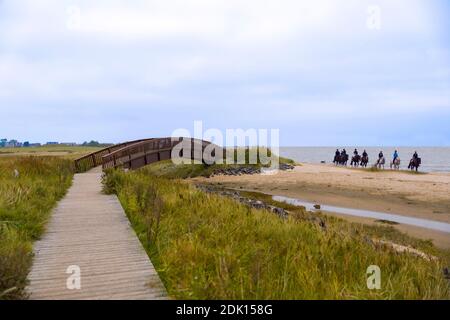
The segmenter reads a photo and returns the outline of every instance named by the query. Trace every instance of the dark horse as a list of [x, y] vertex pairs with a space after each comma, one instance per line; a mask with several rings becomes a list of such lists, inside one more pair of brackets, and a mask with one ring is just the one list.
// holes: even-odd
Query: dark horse
[[342, 154], [338, 156], [336, 155], [335, 155], [333, 163], [335, 163], [335, 165], [345, 165], [346, 167], [349, 158], [348, 154]]
[[363, 156], [361, 159], [360, 165], [362, 166], [360, 167], [367, 167], [367, 165], [369, 161], [369, 160], [368, 156]]
[[351, 162], [351, 164], [350, 165], [355, 167], [359, 166], [359, 164], [361, 160], [361, 156], [357, 154], [353, 156]]
[[412, 158], [410, 161], [409, 166], [408, 164], [408, 169], [414, 170], [414, 168], [417, 172], [418, 170], [418, 169], [421, 163], [421, 158], [417, 157], [418, 158]]

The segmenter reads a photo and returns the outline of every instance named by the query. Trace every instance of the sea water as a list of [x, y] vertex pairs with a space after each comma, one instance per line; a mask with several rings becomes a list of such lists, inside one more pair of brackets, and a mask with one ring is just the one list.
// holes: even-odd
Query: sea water
[[[450, 172], [450, 147], [362, 147], [356, 147], [360, 155], [361, 155], [365, 148], [369, 156], [369, 166], [373, 165], [378, 157], [378, 152], [383, 151], [386, 161], [385, 167], [388, 168], [395, 150], [398, 151], [401, 162], [400, 169], [407, 169], [409, 161], [416, 150], [423, 163], [418, 170], [428, 172]], [[345, 148], [350, 157], [349, 164], [355, 148], [350, 146], [344, 147], [338, 147], [280, 147], [280, 155], [284, 157], [290, 158], [298, 162], [309, 163], [322, 163], [324, 162], [328, 164], [333, 162], [335, 152], [337, 148], [341, 149]]]

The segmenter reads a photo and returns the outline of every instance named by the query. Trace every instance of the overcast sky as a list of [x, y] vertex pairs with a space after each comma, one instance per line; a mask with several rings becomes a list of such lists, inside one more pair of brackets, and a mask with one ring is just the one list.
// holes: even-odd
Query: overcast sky
[[205, 128], [280, 128], [281, 145], [323, 145], [330, 146], [353, 145], [450, 145], [450, 5], [444, 0], [340, 0], [158, 0], [154, 1], [0, 0], [0, 137], [41, 142], [50, 141], [80, 142], [93, 139], [110, 142], [169, 135], [177, 128], [193, 129], [194, 120], [202, 120]]

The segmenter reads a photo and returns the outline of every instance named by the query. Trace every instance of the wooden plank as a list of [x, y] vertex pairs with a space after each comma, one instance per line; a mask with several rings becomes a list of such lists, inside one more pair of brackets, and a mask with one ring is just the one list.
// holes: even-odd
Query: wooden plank
[[[96, 168], [88, 172], [75, 175], [72, 187], [54, 210], [46, 232], [43, 238], [35, 244], [34, 249], [35, 256], [33, 266], [28, 276], [29, 284], [27, 288], [31, 299], [95, 299], [167, 299], [167, 293], [156, 271], [131, 227], [127, 218], [116, 196], [112, 195], [105, 195], [101, 193], [101, 168]], [[80, 290], [67, 288], [67, 279], [72, 275], [66, 273], [69, 266], [79, 266], [81, 286]]]

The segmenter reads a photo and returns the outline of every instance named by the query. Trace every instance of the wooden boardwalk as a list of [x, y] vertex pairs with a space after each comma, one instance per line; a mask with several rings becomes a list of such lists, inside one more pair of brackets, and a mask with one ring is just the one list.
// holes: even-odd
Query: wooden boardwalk
[[[28, 277], [30, 282], [27, 289], [32, 299], [166, 299], [167, 295], [158, 275], [133, 230], [116, 196], [101, 194], [101, 170], [97, 167], [89, 172], [75, 175], [72, 187], [54, 210], [43, 239], [35, 243], [34, 251], [35, 255], [33, 267]], [[73, 288], [77, 282], [72, 273], [78, 266], [80, 273], [80, 289]], [[67, 269], [75, 265], [75, 269]]]

